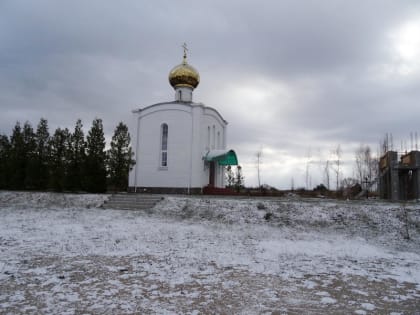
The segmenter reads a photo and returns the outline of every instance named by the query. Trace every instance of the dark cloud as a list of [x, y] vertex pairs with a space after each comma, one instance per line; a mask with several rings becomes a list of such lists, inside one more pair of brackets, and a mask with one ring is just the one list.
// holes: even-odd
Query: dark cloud
[[414, 58], [406, 59], [397, 52], [395, 33], [407, 21], [420, 22], [420, 3], [412, 1], [250, 1], [210, 1], [206, 2], [180, 1], [127, 1], [120, 3], [97, 1], [81, 1], [61, 2], [44, 0], [35, 2], [1, 1], [0, 9], [0, 133], [9, 133], [16, 121], [31, 121], [34, 127], [42, 116], [47, 118], [52, 129], [58, 126], [73, 128], [77, 117], [82, 119], [87, 130], [95, 117], [103, 118], [108, 138], [119, 120], [130, 121], [132, 109], [173, 98], [173, 92], [167, 81], [167, 74], [172, 67], [181, 61], [181, 44], [186, 41], [190, 47], [189, 60], [201, 73], [201, 82], [194, 95], [195, 100], [216, 107], [229, 122], [229, 143], [239, 152], [241, 160], [247, 165], [246, 176], [249, 184], [255, 184], [255, 170], [252, 166], [254, 153], [262, 147], [267, 151], [265, 168], [270, 169], [269, 184], [287, 187], [293, 175], [297, 186], [302, 180], [302, 157], [309, 148], [325, 157], [334, 146], [341, 144], [348, 157], [359, 143], [367, 143], [375, 147], [385, 132], [394, 133], [395, 142], [409, 138], [409, 133], [418, 130], [420, 88], [420, 47], [415, 47]]

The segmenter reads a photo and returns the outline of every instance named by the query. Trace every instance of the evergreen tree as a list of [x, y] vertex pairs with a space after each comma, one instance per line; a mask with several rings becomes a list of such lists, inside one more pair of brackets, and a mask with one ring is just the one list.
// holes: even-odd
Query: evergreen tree
[[10, 157], [8, 161], [8, 168], [10, 172], [10, 189], [23, 189], [24, 187], [26, 163], [26, 156], [24, 140], [22, 129], [19, 122], [17, 122], [13, 130], [10, 140]]
[[68, 152], [68, 171], [66, 179], [66, 189], [74, 191], [79, 191], [83, 189], [83, 182], [82, 180], [84, 176], [83, 167], [85, 162], [86, 154], [85, 155], [86, 143], [84, 138], [84, 134], [82, 129], [83, 125], [80, 119], [78, 119], [73, 133], [70, 138], [71, 143]]
[[9, 169], [10, 149], [11, 146], [8, 137], [4, 135], [0, 135], [0, 189], [5, 189], [9, 188], [9, 179], [10, 173]]
[[25, 122], [23, 129], [23, 136], [25, 152], [25, 172], [24, 189], [35, 189], [37, 185], [37, 176], [38, 171], [36, 163], [37, 158], [36, 149], [36, 143], [34, 130], [29, 122]]
[[70, 134], [67, 128], [65, 129], [57, 128], [53, 136], [50, 141], [50, 152], [49, 167], [50, 171], [49, 182], [49, 187], [56, 191], [61, 191], [64, 189], [64, 185], [66, 176], [67, 161], [66, 159]]
[[44, 190], [48, 187], [49, 173], [49, 165], [50, 143], [50, 137], [48, 129], [48, 124], [47, 119], [41, 118], [36, 130], [35, 137], [35, 153], [33, 157], [28, 162], [28, 168], [30, 171], [30, 176], [33, 177], [34, 188]]
[[128, 131], [128, 127], [121, 121], [116, 128], [113, 135], [110, 148], [107, 153], [108, 162], [109, 180], [112, 187], [117, 190], [126, 190], [128, 186], [128, 174], [135, 162], [132, 158], [134, 154], [130, 146], [130, 136]]
[[87, 138], [87, 145], [86, 149], [87, 153], [84, 172], [85, 174], [85, 187], [87, 191], [92, 192], [106, 192], [106, 163], [105, 140], [103, 130], [102, 119], [95, 119], [92, 124], [92, 126], [88, 133]]

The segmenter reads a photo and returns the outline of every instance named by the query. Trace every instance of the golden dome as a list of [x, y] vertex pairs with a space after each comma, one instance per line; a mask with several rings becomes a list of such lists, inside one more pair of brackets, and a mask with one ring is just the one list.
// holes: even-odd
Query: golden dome
[[172, 87], [176, 88], [177, 87], [188, 87], [195, 88], [199, 85], [200, 77], [198, 71], [193, 67], [186, 62], [186, 56], [184, 53], [184, 58], [181, 64], [176, 66], [170, 71], [169, 76], [169, 81]]

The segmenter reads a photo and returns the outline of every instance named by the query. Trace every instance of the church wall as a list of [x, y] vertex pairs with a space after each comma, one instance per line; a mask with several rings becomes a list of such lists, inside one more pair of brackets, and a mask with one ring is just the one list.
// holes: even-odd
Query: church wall
[[[174, 104], [169, 104], [153, 107], [141, 112], [139, 123], [139, 138], [137, 152], [137, 163], [135, 171], [137, 176], [135, 186], [140, 187], [189, 187], [190, 183], [191, 147], [191, 129], [192, 123], [190, 111], [185, 106], [181, 106]], [[168, 163], [167, 167], [160, 167], [161, 126], [164, 122], [168, 125]]]
[[[209, 168], [203, 158], [209, 149], [226, 149], [226, 123], [220, 116], [217, 111], [199, 104], [193, 105], [182, 103], [172, 102], [153, 105], [135, 113], [135, 128], [137, 132], [133, 132], [133, 146], [135, 150], [136, 165], [130, 173], [130, 187], [153, 188], [161, 187], [169, 189], [176, 188], [181, 188], [186, 191], [200, 189], [209, 184]], [[168, 168], [159, 167], [160, 158], [161, 132], [160, 128], [163, 123], [168, 124]], [[224, 187], [224, 167], [217, 165], [215, 187]], [[207, 131], [210, 126], [210, 139]]]
[[204, 170], [203, 152], [202, 145], [202, 128], [203, 106], [191, 106], [192, 116], [192, 128], [193, 132], [192, 145], [191, 176], [191, 187], [203, 187], [202, 181]]
[[[226, 122], [222, 120], [219, 114], [214, 110], [212, 108], [206, 107], [203, 111], [201, 130], [202, 135], [201, 140], [202, 156], [204, 156], [207, 151], [212, 150], [218, 150], [226, 148], [225, 138]], [[216, 170], [215, 187], [224, 187], [224, 167], [216, 165]], [[208, 165], [203, 165], [203, 170], [201, 178], [201, 186], [206, 186], [209, 181], [209, 169]], [[210, 136], [209, 133], [209, 127], [210, 129]]]

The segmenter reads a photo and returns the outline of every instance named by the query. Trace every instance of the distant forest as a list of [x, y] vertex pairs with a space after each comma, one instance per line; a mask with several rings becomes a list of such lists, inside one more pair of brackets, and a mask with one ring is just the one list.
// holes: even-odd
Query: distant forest
[[14, 127], [10, 137], [0, 134], [0, 189], [23, 190], [40, 190], [100, 193], [110, 190], [122, 191], [127, 189], [129, 170], [134, 166], [133, 154], [130, 144], [130, 137], [127, 126], [121, 122], [116, 127], [108, 151], [106, 145], [101, 119], [94, 119], [86, 138], [82, 129], [82, 120], [77, 120], [73, 133], [67, 129], [57, 128], [54, 133], [50, 136], [47, 119], [41, 118], [35, 131], [29, 122], [25, 122], [23, 128], [18, 121]]

